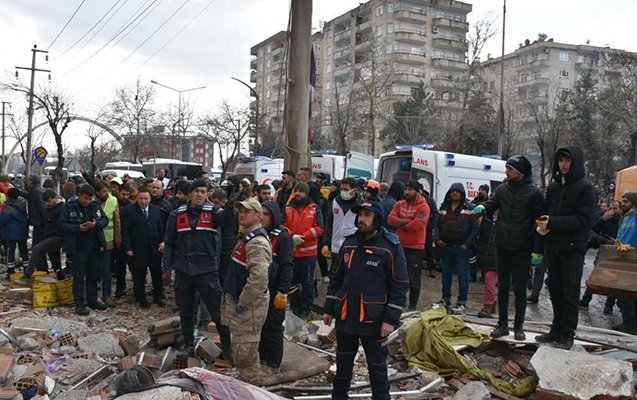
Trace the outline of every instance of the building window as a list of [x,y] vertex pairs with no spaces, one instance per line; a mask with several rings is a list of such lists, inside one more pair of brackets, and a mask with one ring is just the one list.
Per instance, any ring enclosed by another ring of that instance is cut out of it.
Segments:
[[266,68],[270,68],[271,64],[271,61],[268,59],[266,63]]
[[269,74],[266,78],[266,82],[269,83],[270,83],[271,79],[271,77]]
[[267,48],[267,52],[270,53],[271,51],[271,45],[268,45]]
[[529,76],[528,73],[520,73],[519,76],[519,82],[525,82],[529,80]]
[[393,33],[394,31],[394,24],[388,24],[387,27],[387,33]]
[[332,54],[332,48],[333,47],[329,46],[328,45],[326,53],[328,56]]
[[569,72],[567,70],[561,69],[559,73],[559,78],[562,79],[568,79],[569,77]]
[[559,60],[562,62],[568,62],[569,60],[569,52],[567,51],[560,51],[559,54]]
[[559,91],[559,97],[563,99],[567,97],[570,93],[570,89],[566,88],[560,88]]
[[315,80],[317,84],[320,83],[320,75],[316,75]]
[[331,81],[327,81],[325,86],[327,90],[331,89]]
[[332,68],[331,64],[327,64],[326,67],[326,73],[331,73],[331,68]]
[[376,26],[376,34],[377,38],[378,36],[382,36],[383,34],[383,28],[382,26],[378,26],[377,28]]
[[260,57],[264,56],[263,55],[263,48],[260,48],[258,51],[259,58]]
[[268,97],[268,99],[271,95],[270,90],[267,90],[266,93],[266,97]]
[[389,13],[393,13],[394,11],[394,5],[393,3],[389,3],[387,6],[387,12]]
[[315,60],[316,66],[317,67],[321,66],[320,65],[320,60]]
[[320,44],[316,44],[315,47],[315,51],[320,51],[321,47]]
[[376,10],[376,14],[377,18],[378,16],[382,16],[383,14],[383,5],[379,5]]

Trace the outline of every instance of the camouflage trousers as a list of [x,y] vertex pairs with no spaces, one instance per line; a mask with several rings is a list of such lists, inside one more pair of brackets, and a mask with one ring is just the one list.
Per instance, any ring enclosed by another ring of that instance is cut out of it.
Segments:
[[252,384],[257,385],[261,384],[262,373],[260,365],[259,352],[259,345],[261,330],[266,318],[269,304],[269,294],[267,292],[246,307],[244,312],[240,314],[234,309],[237,302],[230,294],[225,294],[222,300],[221,312],[222,324],[227,325],[230,329],[233,354],[233,362],[239,374],[239,379]]

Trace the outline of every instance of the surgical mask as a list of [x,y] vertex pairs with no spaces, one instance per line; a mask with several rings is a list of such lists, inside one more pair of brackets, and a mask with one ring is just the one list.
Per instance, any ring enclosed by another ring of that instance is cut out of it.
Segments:
[[341,190],[340,194],[341,198],[345,201],[351,200],[354,196],[354,191],[353,189],[349,191],[347,191]]

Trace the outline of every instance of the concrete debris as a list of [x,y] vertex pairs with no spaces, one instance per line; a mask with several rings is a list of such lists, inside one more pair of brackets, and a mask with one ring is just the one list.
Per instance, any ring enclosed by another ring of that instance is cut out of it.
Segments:
[[120,345],[117,337],[111,334],[94,334],[78,338],[78,347],[81,352],[98,355],[102,357],[124,357],[125,355],[124,351]]
[[457,400],[487,400],[491,398],[491,395],[484,383],[477,381],[472,381],[461,387],[452,399]]
[[118,397],[118,400],[173,400],[182,398],[182,392],[180,388],[171,386],[164,386],[162,387],[156,388],[146,391],[138,393],[131,393],[123,395]]
[[577,398],[586,399],[592,398],[598,395],[604,395],[614,397],[633,396],[633,371],[632,364],[627,362],[612,360],[602,357],[559,349],[546,346],[541,346],[531,359],[531,363],[539,378],[539,387],[547,391]]
[[86,324],[80,322],[58,317],[47,317],[42,318],[26,317],[18,317],[12,321],[12,326],[16,326],[26,328],[32,328],[49,332],[53,331],[58,332],[61,334],[69,332],[73,332],[77,335],[85,335],[89,333],[90,329]]
[[40,345],[35,339],[31,338],[26,338],[20,342],[20,349],[23,351],[33,351],[38,350],[40,349]]

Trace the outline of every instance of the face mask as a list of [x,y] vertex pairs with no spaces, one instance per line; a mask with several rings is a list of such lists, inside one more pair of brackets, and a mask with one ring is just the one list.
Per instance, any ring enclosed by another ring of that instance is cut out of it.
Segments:
[[349,190],[351,191],[341,191],[340,194],[341,198],[345,201],[351,200],[353,198],[354,190]]

